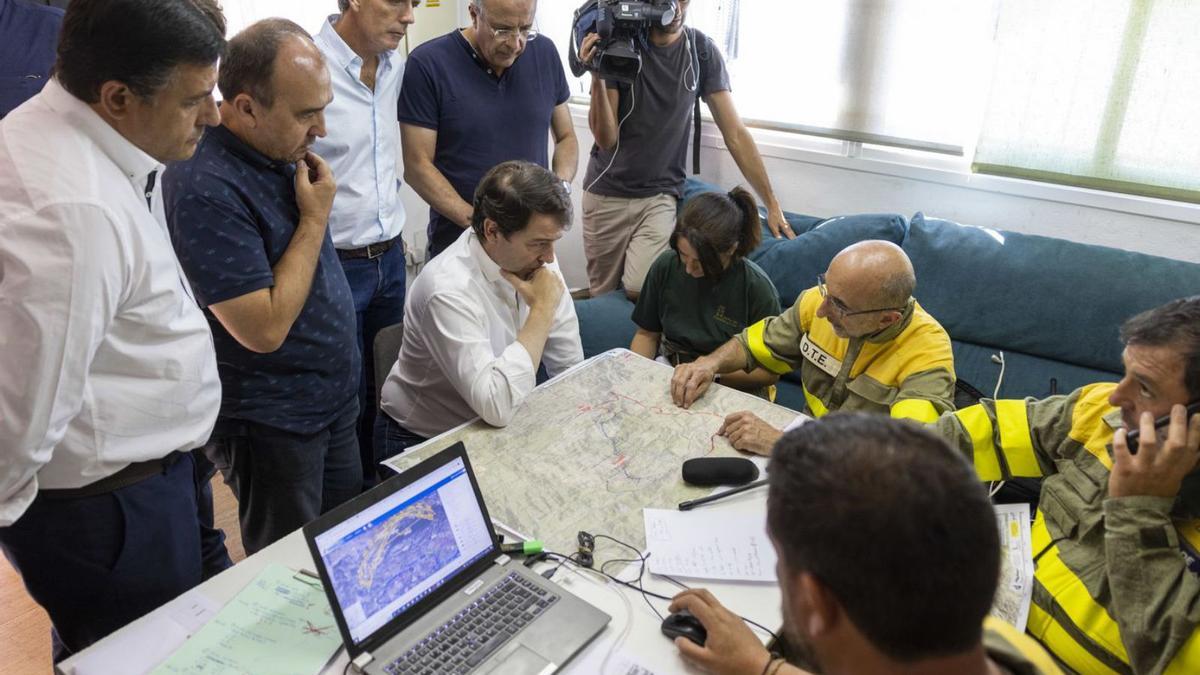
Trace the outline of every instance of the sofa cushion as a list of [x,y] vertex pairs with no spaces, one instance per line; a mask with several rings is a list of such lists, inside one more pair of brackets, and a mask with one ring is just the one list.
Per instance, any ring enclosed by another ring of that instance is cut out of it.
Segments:
[[860,214],[837,217],[821,220],[811,229],[790,240],[768,238],[748,257],[768,273],[780,294],[781,305],[786,308],[792,305],[801,292],[815,285],[815,276],[825,271],[833,257],[848,245],[867,239],[881,239],[902,245],[909,225],[905,218],[897,214]]
[[991,347],[1002,346],[1007,350],[1111,373],[1123,372],[1118,327],[1126,318],[1175,298],[1200,294],[1200,265],[1127,251],[1033,235],[986,229],[917,214],[913,217],[904,246],[917,270],[916,298],[946,328],[953,340]]
[[624,290],[619,289],[597,297],[574,301],[579,323],[582,345],[585,359],[615,348],[628,348],[636,331],[636,326],[631,318],[634,305],[625,295]]
[[1002,353],[1004,360],[1004,376],[999,391],[1000,398],[1023,398],[1029,396],[1042,399],[1052,393],[1065,394],[1089,383],[1120,380],[1120,373],[1084,367],[996,347],[961,341],[952,341],[956,377],[974,387],[990,398],[994,395],[1001,369],[991,358]]

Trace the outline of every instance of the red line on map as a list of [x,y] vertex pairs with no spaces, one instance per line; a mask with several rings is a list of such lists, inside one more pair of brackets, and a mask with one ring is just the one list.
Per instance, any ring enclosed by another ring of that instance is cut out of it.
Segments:
[[[643,401],[631,396],[610,389],[608,399],[599,402],[582,404],[577,407],[580,415],[600,409],[610,413],[614,411],[616,405],[622,400],[635,404],[656,415],[668,417],[698,416],[714,417],[723,422],[725,417],[717,413],[708,411],[696,411],[675,407],[666,410],[660,405],[650,405]],[[706,455],[714,453],[718,435],[714,433],[709,438],[709,447]],[[627,459],[621,454],[613,464],[621,467]]]

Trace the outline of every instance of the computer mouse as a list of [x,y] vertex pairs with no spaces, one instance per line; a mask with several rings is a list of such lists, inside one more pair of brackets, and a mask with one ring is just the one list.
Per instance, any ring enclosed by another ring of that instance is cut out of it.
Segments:
[[700,621],[686,609],[673,614],[668,615],[661,624],[662,633],[673,640],[677,637],[685,637],[700,646],[704,646],[708,633]]

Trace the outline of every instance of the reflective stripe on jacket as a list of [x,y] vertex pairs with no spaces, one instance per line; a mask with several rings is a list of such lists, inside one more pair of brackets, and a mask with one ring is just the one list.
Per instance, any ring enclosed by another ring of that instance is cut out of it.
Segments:
[[985,618],[984,626],[983,643],[988,657],[1002,667],[1002,671],[1023,675],[1062,675],[1062,671],[1056,662],[1037,642],[1004,621],[993,616]]
[[745,352],[747,372],[758,365],[778,374],[790,372],[798,368],[809,410],[817,418],[837,409],[887,413],[896,417],[932,423],[942,412],[953,409],[955,379],[950,338],[942,327],[914,301],[909,302],[900,321],[875,335],[851,339],[838,337],[828,320],[815,315],[823,299],[816,287],[801,294],[792,308],[778,316],[765,319],[749,327],[737,337]]
[[1068,395],[1039,400],[988,400],[940,418],[935,428],[973,460],[980,479],[989,481],[1020,477],[1044,477],[1039,506],[1032,532],[1035,566],[1034,589],[1027,630],[1071,669],[1084,673],[1200,673],[1200,580],[1196,546],[1200,543],[1200,482],[1189,476],[1178,499],[1151,497],[1107,498],[1107,483],[1112,464],[1110,449],[1114,430],[1120,426],[1120,411],[1107,402],[1115,384],[1091,384]]

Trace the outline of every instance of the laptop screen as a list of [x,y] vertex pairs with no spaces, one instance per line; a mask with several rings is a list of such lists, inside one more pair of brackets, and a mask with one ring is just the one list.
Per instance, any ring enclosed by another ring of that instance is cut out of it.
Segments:
[[456,458],[314,538],[316,548],[323,562],[352,639],[357,644],[488,553],[493,547],[487,524],[461,457]]

